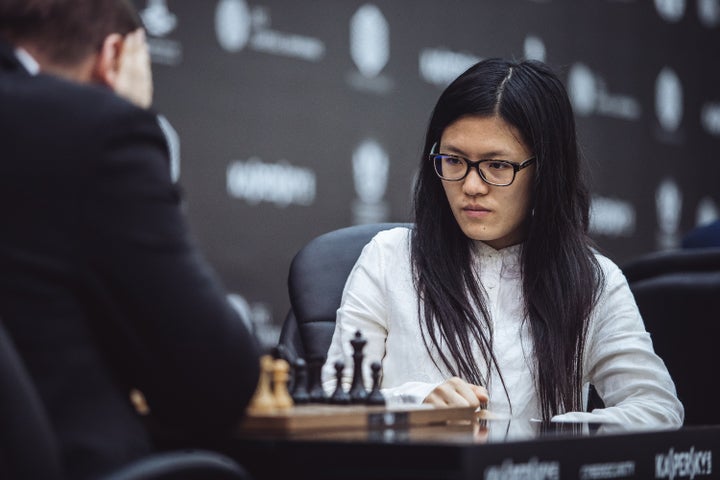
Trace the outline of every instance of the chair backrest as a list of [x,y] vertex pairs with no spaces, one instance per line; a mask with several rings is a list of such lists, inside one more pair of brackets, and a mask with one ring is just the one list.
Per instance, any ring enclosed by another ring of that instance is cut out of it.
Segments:
[[[31,378],[17,350],[4,325],[0,321],[0,479],[25,480],[61,480],[65,478],[59,446],[44,406]],[[185,449],[177,451],[167,451],[149,455],[134,461],[103,476],[100,480],[251,480],[252,476],[239,464],[225,455],[214,451]]]
[[320,359],[326,356],[334,332],[336,312],[340,304],[342,293],[348,276],[364,247],[378,232],[399,226],[412,227],[411,223],[377,223],[346,227],[323,234],[315,238],[298,251],[290,265],[288,280],[288,289],[291,309],[285,320],[278,345],[289,360],[293,360],[298,357],[308,359]]
[[40,479],[55,480],[63,477],[59,451],[59,447],[42,402],[20,356],[2,322],[0,322],[0,478],[23,479]]
[[687,272],[663,274],[629,283],[652,340],[655,350],[664,361],[676,385],[679,399],[684,403],[686,414],[685,425],[720,424],[720,413],[713,393],[717,367],[720,363],[720,355],[716,343],[720,337],[720,268],[713,272]]
[[720,271],[720,247],[706,247],[708,248],[678,249],[654,252],[643,255],[628,261],[620,267],[630,283],[664,274],[686,272],[705,272]]

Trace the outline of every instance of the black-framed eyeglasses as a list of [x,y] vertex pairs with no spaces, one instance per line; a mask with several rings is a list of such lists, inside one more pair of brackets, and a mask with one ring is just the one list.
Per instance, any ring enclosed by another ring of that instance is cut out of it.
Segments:
[[471,168],[475,168],[482,180],[491,185],[496,186],[508,186],[513,183],[517,172],[529,166],[535,162],[536,158],[531,157],[519,163],[505,160],[485,159],[477,161],[472,161],[461,156],[436,153],[433,153],[438,144],[434,144],[428,159],[433,163],[435,172],[442,180],[451,181],[459,181],[464,179],[469,173]]

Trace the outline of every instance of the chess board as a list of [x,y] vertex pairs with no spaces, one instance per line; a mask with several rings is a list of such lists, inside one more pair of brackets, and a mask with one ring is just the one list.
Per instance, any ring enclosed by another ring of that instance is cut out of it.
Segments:
[[296,405],[286,409],[277,409],[273,411],[260,412],[249,409],[237,432],[243,434],[287,434],[340,429],[401,428],[412,426],[446,424],[450,422],[471,421],[475,418],[475,407],[434,407],[427,405],[404,405],[396,407],[358,405],[307,404],[309,405]]

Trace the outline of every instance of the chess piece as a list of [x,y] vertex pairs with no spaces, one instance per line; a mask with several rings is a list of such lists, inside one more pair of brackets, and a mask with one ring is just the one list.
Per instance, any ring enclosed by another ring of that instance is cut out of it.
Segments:
[[336,388],[334,392],[331,396],[329,401],[333,404],[350,404],[351,402],[350,396],[344,389],[342,383],[342,374],[344,367],[344,363],[341,361],[337,361],[334,366],[335,366],[336,376]]
[[317,357],[308,359],[308,391],[310,399],[310,403],[327,403],[328,398],[327,397],[322,386],[321,373],[322,367],[325,361],[325,359],[321,357]]
[[363,338],[361,332],[357,330],[354,337],[350,342],[353,349],[353,363],[354,361],[353,379],[349,393],[352,403],[366,403],[368,394],[365,388],[362,371],[362,364],[364,357],[363,350],[367,342],[367,340]]
[[289,364],[287,361],[281,358],[278,358],[273,361],[273,381],[274,399],[275,407],[282,410],[289,409],[294,405],[293,399],[291,397],[288,390]]
[[309,402],[310,398],[307,387],[308,383],[308,378],[307,365],[304,359],[298,358],[294,364],[294,379],[292,392],[291,396],[295,404],[305,404]]
[[380,374],[381,366],[380,362],[375,361],[371,365],[373,384],[372,388],[368,396],[367,401],[367,405],[385,405],[386,403],[385,399],[379,388],[380,378]]
[[260,374],[256,390],[250,401],[248,408],[252,411],[258,413],[265,413],[275,410],[275,401],[272,389],[272,374],[274,366],[274,361],[271,355],[267,354],[260,357]]

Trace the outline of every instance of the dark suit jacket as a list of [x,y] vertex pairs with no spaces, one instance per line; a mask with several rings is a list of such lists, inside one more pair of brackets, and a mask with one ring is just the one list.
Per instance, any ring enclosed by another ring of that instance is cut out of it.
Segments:
[[146,394],[153,422],[194,438],[225,433],[239,420],[256,385],[258,374],[258,343],[227,301],[221,284],[191,241],[179,204],[179,195],[169,176],[167,147],[153,113],[135,107],[104,88],[78,85],[45,75],[30,76],[16,61],[8,45],[0,43],[0,317],[9,330],[33,377],[55,428],[71,478],[86,478],[152,451],[154,438],[128,400],[129,388],[138,388]]

